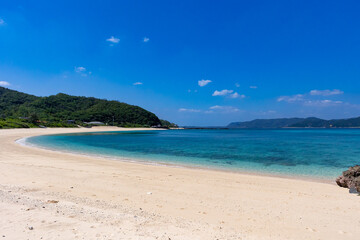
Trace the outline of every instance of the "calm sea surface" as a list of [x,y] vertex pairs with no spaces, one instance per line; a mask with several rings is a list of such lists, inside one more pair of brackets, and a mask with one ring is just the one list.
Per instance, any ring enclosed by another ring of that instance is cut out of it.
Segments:
[[112,132],[52,135],[34,137],[27,139],[27,143],[51,149],[93,155],[97,155],[114,158],[120,158],[135,159],[152,163],[161,163],[208,168],[225,169],[230,170],[304,177],[311,177],[328,179],[336,177],[350,166],[360,163],[360,129],[283,129],[281,130],[183,130]]

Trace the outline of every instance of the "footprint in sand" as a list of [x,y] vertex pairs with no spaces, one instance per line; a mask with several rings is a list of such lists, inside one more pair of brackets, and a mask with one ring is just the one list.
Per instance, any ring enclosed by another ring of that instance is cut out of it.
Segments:
[[309,231],[312,232],[316,232],[316,229],[310,228],[305,228]]

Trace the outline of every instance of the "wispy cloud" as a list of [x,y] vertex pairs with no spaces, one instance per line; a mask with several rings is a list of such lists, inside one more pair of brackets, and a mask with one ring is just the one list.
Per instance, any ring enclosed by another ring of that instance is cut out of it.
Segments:
[[0,81],[0,86],[6,87],[4,86],[10,86],[10,83],[6,81]]
[[204,80],[199,80],[198,83],[199,86],[202,87],[203,87],[212,82],[211,80],[206,80],[202,79]]
[[287,96],[282,96],[278,97],[277,101],[279,102],[283,102],[281,101],[292,103],[292,102],[303,101],[304,99],[304,95],[302,94],[295,94],[297,95]]
[[283,102],[282,101],[291,103],[296,102],[318,102],[325,101],[324,103],[326,103],[326,101],[332,101],[332,100],[316,100],[311,101],[311,97],[313,98],[317,96],[325,96],[340,95],[344,93],[344,92],[338,89],[333,89],[335,90],[312,90],[308,93],[303,94],[299,94],[288,96],[282,96],[278,97],[277,101],[279,102]]
[[259,87],[255,86],[250,86],[249,88],[253,89],[257,89]]
[[86,68],[84,67],[79,66],[81,67],[75,67],[75,72],[79,73],[87,71],[86,70]]
[[116,44],[120,42],[120,39],[113,36],[112,36],[109,38],[105,40],[112,43],[111,45]]
[[143,42],[145,42],[145,43],[149,41],[150,39],[146,37],[144,37]]
[[5,25],[5,21],[1,18],[0,19],[0,25]]
[[325,96],[339,95],[344,93],[342,91],[335,89],[333,90],[311,90],[310,92],[303,94],[299,94],[288,96],[284,96],[278,97],[277,101],[280,102],[295,103],[299,103],[305,106],[316,106],[320,107],[325,106],[335,106],[343,104],[348,104],[338,100],[324,99],[318,99]]
[[340,95],[344,93],[344,92],[338,89],[328,90],[328,89],[326,90],[312,90],[310,91],[310,95],[317,96],[315,95],[319,96],[323,96]]
[[188,93],[195,92],[193,93],[197,93],[199,91],[196,89],[194,90],[188,89]]
[[208,114],[217,113],[226,114],[240,112],[240,111],[241,110],[236,107],[230,106],[226,106],[214,105],[216,106],[212,106],[207,109],[195,109],[181,108],[177,111],[181,112],[196,113]]
[[143,83],[141,82],[137,82],[133,83],[133,85],[143,85]]
[[201,110],[197,109],[189,109],[185,108],[181,108],[177,111],[182,112],[193,112],[193,113],[197,112],[201,112]]
[[235,83],[235,85],[237,88],[241,86],[240,85],[239,83]]
[[325,99],[326,100],[308,100],[304,101],[304,105],[309,106],[335,106],[343,104],[343,102],[341,101],[337,101]]
[[237,108],[232,106],[224,106],[216,105],[211,107],[210,106],[210,111],[207,111],[207,113],[211,113],[215,111],[221,112],[224,113],[233,113],[238,112],[241,110]]
[[88,70],[84,67],[80,66],[81,67],[76,67],[75,66],[74,71],[84,77],[85,77],[92,74],[92,72],[90,71],[86,71]]

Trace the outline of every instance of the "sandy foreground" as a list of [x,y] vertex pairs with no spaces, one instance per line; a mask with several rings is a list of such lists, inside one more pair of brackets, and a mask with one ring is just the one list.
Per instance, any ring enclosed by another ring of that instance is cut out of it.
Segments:
[[149,165],[111,160],[58,152],[18,145],[15,140],[25,137],[38,135],[71,132],[123,130],[118,128],[101,127],[89,129],[24,129],[0,130],[0,238],[5,239],[159,239],[163,240],[190,239],[305,239],[360,239],[360,197],[334,184],[282,178],[216,171]]

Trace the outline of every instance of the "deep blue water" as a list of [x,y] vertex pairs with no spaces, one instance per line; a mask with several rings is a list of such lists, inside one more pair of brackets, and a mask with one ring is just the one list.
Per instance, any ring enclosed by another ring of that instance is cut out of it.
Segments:
[[280,130],[183,130],[112,132],[52,135],[35,137],[27,139],[28,143],[51,149],[117,158],[136,159],[156,163],[167,163],[179,165],[198,166],[202,167],[262,173],[321,178],[332,178],[338,176],[342,171],[355,164],[360,164],[360,130],[356,129],[282,129]]

